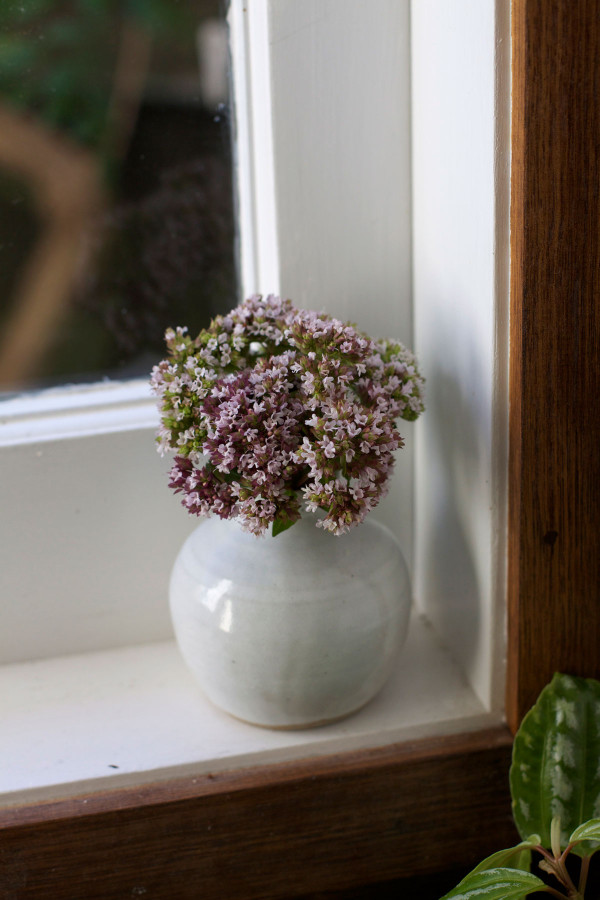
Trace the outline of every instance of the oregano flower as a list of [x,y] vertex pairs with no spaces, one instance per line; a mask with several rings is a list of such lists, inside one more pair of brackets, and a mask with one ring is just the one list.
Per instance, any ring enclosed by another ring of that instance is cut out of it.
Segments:
[[325,512],[316,524],[338,535],[361,522],[387,492],[394,465],[394,452],[404,445],[396,426],[396,419],[414,420],[423,410],[423,382],[412,353],[397,341],[371,339],[354,326],[322,313],[295,308],[291,302],[272,295],[254,295],[227,315],[217,317],[193,340],[184,327],[166,330],[167,358],[152,369],[151,385],[159,400],[161,422],[157,438],[160,452],[176,453],[169,484],[191,514],[238,519],[244,528],[260,536],[273,524],[275,534],[299,520],[302,510]]

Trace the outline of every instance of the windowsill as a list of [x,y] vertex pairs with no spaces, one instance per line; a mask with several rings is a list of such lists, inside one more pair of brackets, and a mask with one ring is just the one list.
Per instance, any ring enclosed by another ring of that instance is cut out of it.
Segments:
[[407,740],[479,729],[500,723],[499,717],[486,712],[427,622],[416,616],[394,674],[380,694],[365,709],[341,722],[312,730],[272,731],[245,725],[214,708],[202,695],[181,660],[174,642],[164,642],[0,667],[0,716],[3,734],[0,749],[0,806],[29,803],[177,777],[388,745]]

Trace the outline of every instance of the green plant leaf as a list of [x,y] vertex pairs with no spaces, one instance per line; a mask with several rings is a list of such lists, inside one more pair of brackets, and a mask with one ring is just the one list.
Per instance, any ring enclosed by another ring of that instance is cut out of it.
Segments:
[[[514,819],[521,837],[537,831],[544,847],[549,848],[551,844],[550,829],[552,817],[561,817],[561,848],[567,847],[570,833],[584,821],[595,818],[600,807],[600,683],[594,680],[556,674],[551,682],[541,693],[536,703],[525,717],[515,737],[510,777]],[[573,851],[580,856],[588,855],[590,849],[579,843]]]
[[471,875],[494,868],[503,867],[507,867],[517,869],[524,871],[530,871],[531,855],[531,850],[540,845],[540,835],[530,835],[526,840],[511,848],[498,851],[485,859],[474,868],[470,874]]
[[283,532],[287,530],[294,525],[297,519],[290,519],[288,516],[280,515],[273,520],[272,529],[272,536],[275,537]]
[[441,900],[519,900],[534,891],[543,890],[546,886],[541,879],[531,873],[511,868],[499,867],[480,872],[473,872],[468,875],[449,893],[444,896]]
[[594,842],[594,844],[586,844],[586,851],[585,855],[590,855],[598,849],[600,849],[600,818],[595,818],[584,823],[574,830],[569,839],[569,843],[578,843],[584,841]]

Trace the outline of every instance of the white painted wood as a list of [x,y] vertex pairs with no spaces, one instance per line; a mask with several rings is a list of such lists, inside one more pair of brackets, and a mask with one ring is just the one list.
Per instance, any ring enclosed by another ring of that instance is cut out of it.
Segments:
[[0,448],[68,438],[120,432],[148,428],[156,429],[158,425],[158,413],[155,399],[151,394],[148,381],[135,380],[121,383],[115,382],[81,386],[69,386],[17,396],[0,403]]
[[412,7],[412,45],[414,306],[417,350],[428,378],[427,411],[417,428],[417,595],[421,606],[448,642],[483,702],[497,709],[501,704],[503,623],[502,584],[505,561],[507,304],[508,236],[508,66],[509,44],[508,3],[503,0],[417,0]]
[[197,522],[186,515],[166,484],[170,460],[160,458],[154,449],[153,430],[146,429],[33,442],[3,448],[0,453],[0,585],[0,661],[9,662],[86,651],[168,638],[172,633],[168,612],[168,580],[172,563],[184,539]]
[[172,632],[166,605],[169,570],[181,543],[196,523],[187,517],[167,487],[168,460],[158,457],[153,437],[158,423],[157,408],[146,381],[62,387],[16,397],[0,403],[0,590],[0,662],[11,662],[169,638]]
[[255,202],[253,188],[254,179],[253,175],[251,102],[249,72],[249,47],[247,23],[247,9],[242,3],[232,2],[228,10],[229,45],[231,64],[231,102],[233,110],[232,122],[235,195],[238,236],[238,264],[240,281],[240,301],[246,296],[256,292],[258,280],[256,270],[255,248],[256,244],[254,214]]
[[383,691],[361,712],[340,723],[316,729],[294,732],[257,729],[227,716],[208,703],[185,668],[174,643],[163,643],[10,666],[0,667],[0,719],[3,728],[0,743],[0,807],[186,775],[192,776],[240,767],[384,745],[422,737],[468,730],[498,723],[484,713],[481,705],[429,627],[416,619],[395,672]]
[[[251,162],[240,150],[239,195],[243,247],[248,245],[248,235],[255,243],[254,265],[241,255],[245,293],[282,293],[300,306],[324,310],[340,318],[353,321],[375,337],[396,337],[410,346],[412,342],[411,317],[409,0],[233,0],[230,15],[233,46],[239,48],[249,77],[245,85],[236,84],[237,132],[252,136]],[[408,445],[398,456],[398,472],[389,496],[376,515],[396,533],[410,564],[412,556],[412,424],[401,428]]]
[[237,165],[237,176],[242,292],[245,297],[255,293],[280,293],[279,274],[277,211],[273,173],[274,167],[273,118],[271,94],[271,61],[269,43],[269,21],[268,0],[253,0],[249,3],[233,0],[228,15],[230,25],[235,117],[235,153]]

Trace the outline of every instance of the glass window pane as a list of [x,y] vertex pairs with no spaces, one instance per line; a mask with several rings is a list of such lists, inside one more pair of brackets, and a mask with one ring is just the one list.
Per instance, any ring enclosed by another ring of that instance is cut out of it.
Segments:
[[193,332],[236,303],[236,283],[229,118],[227,34],[221,0],[3,0],[0,11],[0,392],[63,383],[145,375],[163,351],[163,332],[168,325],[187,324]]

